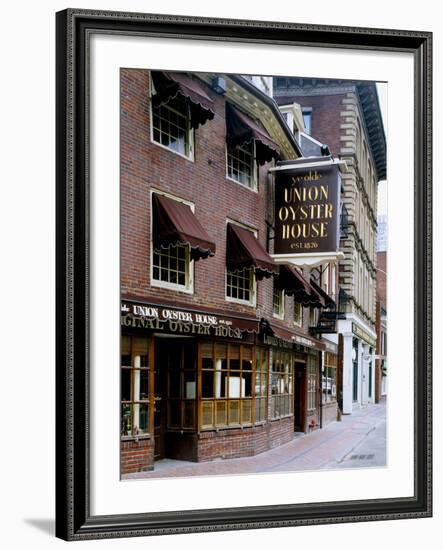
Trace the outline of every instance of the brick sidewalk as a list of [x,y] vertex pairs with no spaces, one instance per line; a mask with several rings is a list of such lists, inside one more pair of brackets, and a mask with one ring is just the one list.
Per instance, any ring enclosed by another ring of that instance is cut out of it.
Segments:
[[349,415],[344,415],[341,422],[333,422],[322,429],[308,434],[296,434],[291,442],[253,457],[219,460],[198,463],[166,459],[156,462],[154,471],[123,475],[122,479],[136,479],[217,475],[286,471],[294,471],[362,467],[378,467],[386,465],[386,402],[375,405],[367,405]]

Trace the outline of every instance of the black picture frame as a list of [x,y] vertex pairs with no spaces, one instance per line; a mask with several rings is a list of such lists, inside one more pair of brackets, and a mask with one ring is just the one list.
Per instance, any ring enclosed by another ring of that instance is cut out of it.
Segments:
[[[56,436],[56,536],[68,540],[259,528],[428,517],[432,515],[432,444],[431,387],[432,321],[431,226],[432,222],[431,173],[431,147],[432,33],[424,32],[237,20],[69,9],[56,14],[56,254]],[[415,488],[414,497],[249,507],[103,516],[91,516],[89,501],[89,376],[89,236],[89,149],[88,102],[89,40],[93,33],[178,37],[196,40],[211,39],[258,43],[299,45],[332,48],[348,48],[412,53],[414,57],[415,105],[415,128],[414,132],[415,178],[414,324],[415,328],[414,349],[415,392],[414,468]]]

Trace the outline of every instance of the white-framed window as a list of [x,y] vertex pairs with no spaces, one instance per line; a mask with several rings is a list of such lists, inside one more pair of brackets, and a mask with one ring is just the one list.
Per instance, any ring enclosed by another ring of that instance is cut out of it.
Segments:
[[299,302],[294,301],[294,323],[298,326],[302,326],[303,322],[303,307],[301,303]]
[[[240,270],[232,270],[226,269],[226,286],[225,297],[226,301],[244,304],[254,307],[256,306],[257,283],[254,267],[250,267]],[[228,218],[226,220],[226,225],[231,224],[241,227],[249,231],[257,238],[258,233],[256,229]]]
[[311,327],[315,327],[317,324],[318,315],[317,314],[317,309],[315,308],[310,308],[309,313],[309,326]]
[[227,271],[226,276],[226,298],[228,301],[232,301],[254,305],[255,303],[255,277],[253,268],[244,268],[246,269],[235,271]]
[[161,248],[153,250],[152,271],[152,276],[153,280],[167,284],[169,286],[188,288],[189,284],[189,277],[190,255],[189,246],[181,245],[176,245],[165,249]]
[[258,172],[257,163],[255,159],[255,140],[251,140],[251,142],[242,144],[235,147],[231,147],[227,146],[227,170],[226,177],[252,190],[257,190]]
[[[191,294],[193,293],[194,260],[192,260],[189,245],[179,244],[165,248],[155,248],[153,244],[151,247],[151,268],[150,273],[152,286],[165,288]],[[155,193],[166,196],[171,199],[187,204],[194,213],[194,204],[176,197],[164,192],[151,189],[151,206],[152,204],[152,195]],[[152,225],[153,217],[151,214],[151,243],[153,243],[153,230]]]
[[164,102],[156,103],[151,100],[151,141],[171,151],[191,160],[193,160],[194,143],[194,132],[190,122],[190,110],[189,101],[179,95]]
[[329,294],[330,288],[330,266],[331,265],[327,264],[322,272],[321,279],[321,285],[326,293],[327,294]]
[[303,108],[302,111],[305,130],[304,131],[306,134],[311,135],[312,129],[312,108]]
[[284,307],[285,295],[283,289],[278,289],[274,284],[273,295],[273,313],[274,317],[281,319],[285,318],[284,317]]

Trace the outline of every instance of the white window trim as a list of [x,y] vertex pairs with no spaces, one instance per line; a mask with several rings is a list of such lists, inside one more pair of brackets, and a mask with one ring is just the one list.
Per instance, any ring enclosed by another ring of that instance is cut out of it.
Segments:
[[[302,327],[303,325],[303,313],[304,309],[302,304],[300,302],[296,302],[294,298],[294,317],[293,321],[295,326]],[[299,304],[301,313],[300,318],[300,322],[297,322],[295,319],[295,308],[296,304]]]
[[[311,308],[313,307],[309,308],[309,327],[313,327],[317,325],[318,321],[317,313],[316,312],[316,308]],[[312,322],[311,323],[311,318],[314,321]]]
[[226,294],[227,288],[227,279],[228,271],[225,266],[225,301],[240,304],[249,306],[255,308],[256,306],[257,286],[257,282],[254,270],[252,267],[251,270],[252,279],[251,283],[250,288],[251,299],[249,301],[231,297]]
[[158,280],[153,278],[153,257],[154,253],[153,232],[153,221],[152,198],[153,193],[165,196],[171,199],[188,205],[193,213],[195,213],[195,204],[191,202],[155,188],[151,188],[150,191],[150,248],[150,285],[153,287],[162,288],[188,294],[194,294],[194,261],[190,257],[190,247],[187,247],[187,252],[186,273],[185,278],[188,284],[184,285],[176,284]]
[[256,158],[256,143],[254,138],[253,143],[253,185],[254,186],[250,187],[243,183],[233,178],[228,175],[228,146],[226,142],[225,147],[225,167],[226,171],[225,175],[226,179],[241,186],[246,189],[255,193],[258,193],[259,188],[258,181],[258,164]]
[[283,320],[285,316],[285,293],[284,289],[278,289],[280,293],[281,299],[281,306],[280,310],[278,314],[274,312],[274,306],[273,309],[273,317],[278,319]]
[[189,149],[189,155],[186,155],[172,149],[154,140],[153,133],[153,120],[152,99],[153,95],[152,90],[152,79],[150,75],[149,107],[150,111],[150,142],[155,145],[159,147],[191,162],[195,162],[195,135],[194,128],[190,127],[188,131]]
[[[225,264],[225,301],[245,305],[255,308],[257,304],[256,302],[257,298],[257,281],[253,267],[252,269],[251,300],[247,301],[234,298],[227,296],[227,277],[228,271]],[[258,235],[258,231],[250,226],[246,225],[229,218],[225,219],[225,228],[227,228],[228,223],[242,227],[250,231],[254,234],[256,239]]]

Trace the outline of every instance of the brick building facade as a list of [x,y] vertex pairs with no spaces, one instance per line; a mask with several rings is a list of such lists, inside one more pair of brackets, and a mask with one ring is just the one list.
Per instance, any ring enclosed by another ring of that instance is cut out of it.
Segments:
[[[165,457],[198,461],[254,455],[291,440],[295,431],[308,431],[322,425],[322,400],[332,410],[324,420],[336,417],[336,404],[322,399],[321,368],[326,344],[308,330],[311,322],[326,305],[322,280],[291,267],[285,271],[273,262],[272,224],[273,178],[269,171],[276,161],[301,157],[301,150],[273,100],[245,79],[234,75],[162,73],[147,70],[121,69],[121,297],[122,301],[121,380],[121,474],[152,469],[156,460]],[[336,347],[329,343],[330,372],[336,367]]]

